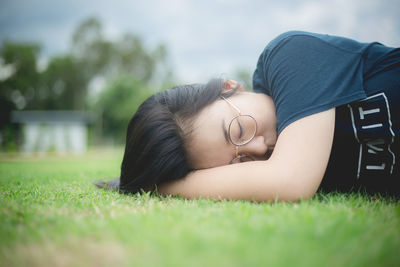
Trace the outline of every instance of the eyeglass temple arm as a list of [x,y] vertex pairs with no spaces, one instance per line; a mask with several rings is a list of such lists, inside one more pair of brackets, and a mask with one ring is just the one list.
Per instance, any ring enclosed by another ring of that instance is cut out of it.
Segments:
[[237,107],[230,101],[224,97],[222,96],[220,96],[220,97],[233,107],[239,114],[240,116],[241,114],[241,112],[239,108]]

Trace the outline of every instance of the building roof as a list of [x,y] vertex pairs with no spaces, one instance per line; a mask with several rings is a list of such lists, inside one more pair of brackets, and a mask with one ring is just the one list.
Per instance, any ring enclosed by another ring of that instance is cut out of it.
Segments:
[[94,118],[93,113],[86,111],[73,111],[61,110],[47,111],[41,110],[43,111],[37,110],[39,111],[13,111],[11,114],[11,121],[15,123],[23,123],[34,122],[39,123],[62,122],[73,122],[88,123],[92,122]]

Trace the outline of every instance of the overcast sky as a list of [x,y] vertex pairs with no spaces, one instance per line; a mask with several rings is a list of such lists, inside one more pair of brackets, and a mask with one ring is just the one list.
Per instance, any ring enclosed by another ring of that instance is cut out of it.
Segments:
[[42,58],[66,52],[69,46],[72,32],[81,21],[89,16],[96,16],[101,19],[107,35],[112,38],[116,38],[122,33],[131,32],[140,36],[150,48],[161,42],[167,46],[174,72],[181,82],[198,82],[222,74],[231,75],[238,67],[253,72],[258,56],[268,42],[278,34],[288,30],[302,30],[346,36],[362,41],[379,41],[390,46],[400,46],[400,0],[332,0],[328,1],[306,0],[275,0],[196,0],[107,0],[0,0],[0,39],[39,41],[43,46]]

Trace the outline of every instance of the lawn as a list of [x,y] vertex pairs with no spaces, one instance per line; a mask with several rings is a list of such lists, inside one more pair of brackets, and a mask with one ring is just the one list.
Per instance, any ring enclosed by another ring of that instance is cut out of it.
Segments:
[[168,198],[121,194],[96,189],[92,184],[95,179],[118,177],[122,150],[94,150],[84,156],[63,156],[24,157],[13,155],[0,155],[0,266],[205,266],[400,266],[400,204],[383,198],[363,196],[355,194],[318,194],[314,199],[297,203],[261,203],[202,200],[185,200],[181,198]]

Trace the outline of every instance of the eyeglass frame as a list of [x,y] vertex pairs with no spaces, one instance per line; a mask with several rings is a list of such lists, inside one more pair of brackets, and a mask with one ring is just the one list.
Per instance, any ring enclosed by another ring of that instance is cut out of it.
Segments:
[[[247,114],[244,114],[242,115],[240,109],[230,101],[224,97],[223,96],[219,96],[238,112],[238,115],[232,118],[229,124],[228,131],[228,136],[229,140],[235,147],[235,158],[230,161],[230,165],[231,164],[237,159],[239,159],[242,157],[247,157],[254,161],[253,157],[250,156],[246,154],[239,155],[239,146],[242,146],[247,144],[253,140],[256,134],[257,130],[257,123],[256,119],[252,116]],[[240,144],[237,144],[233,142],[231,137],[230,130],[230,129],[232,122],[240,116],[246,116],[251,118],[254,120],[255,124],[255,129],[254,133],[251,138]]]

